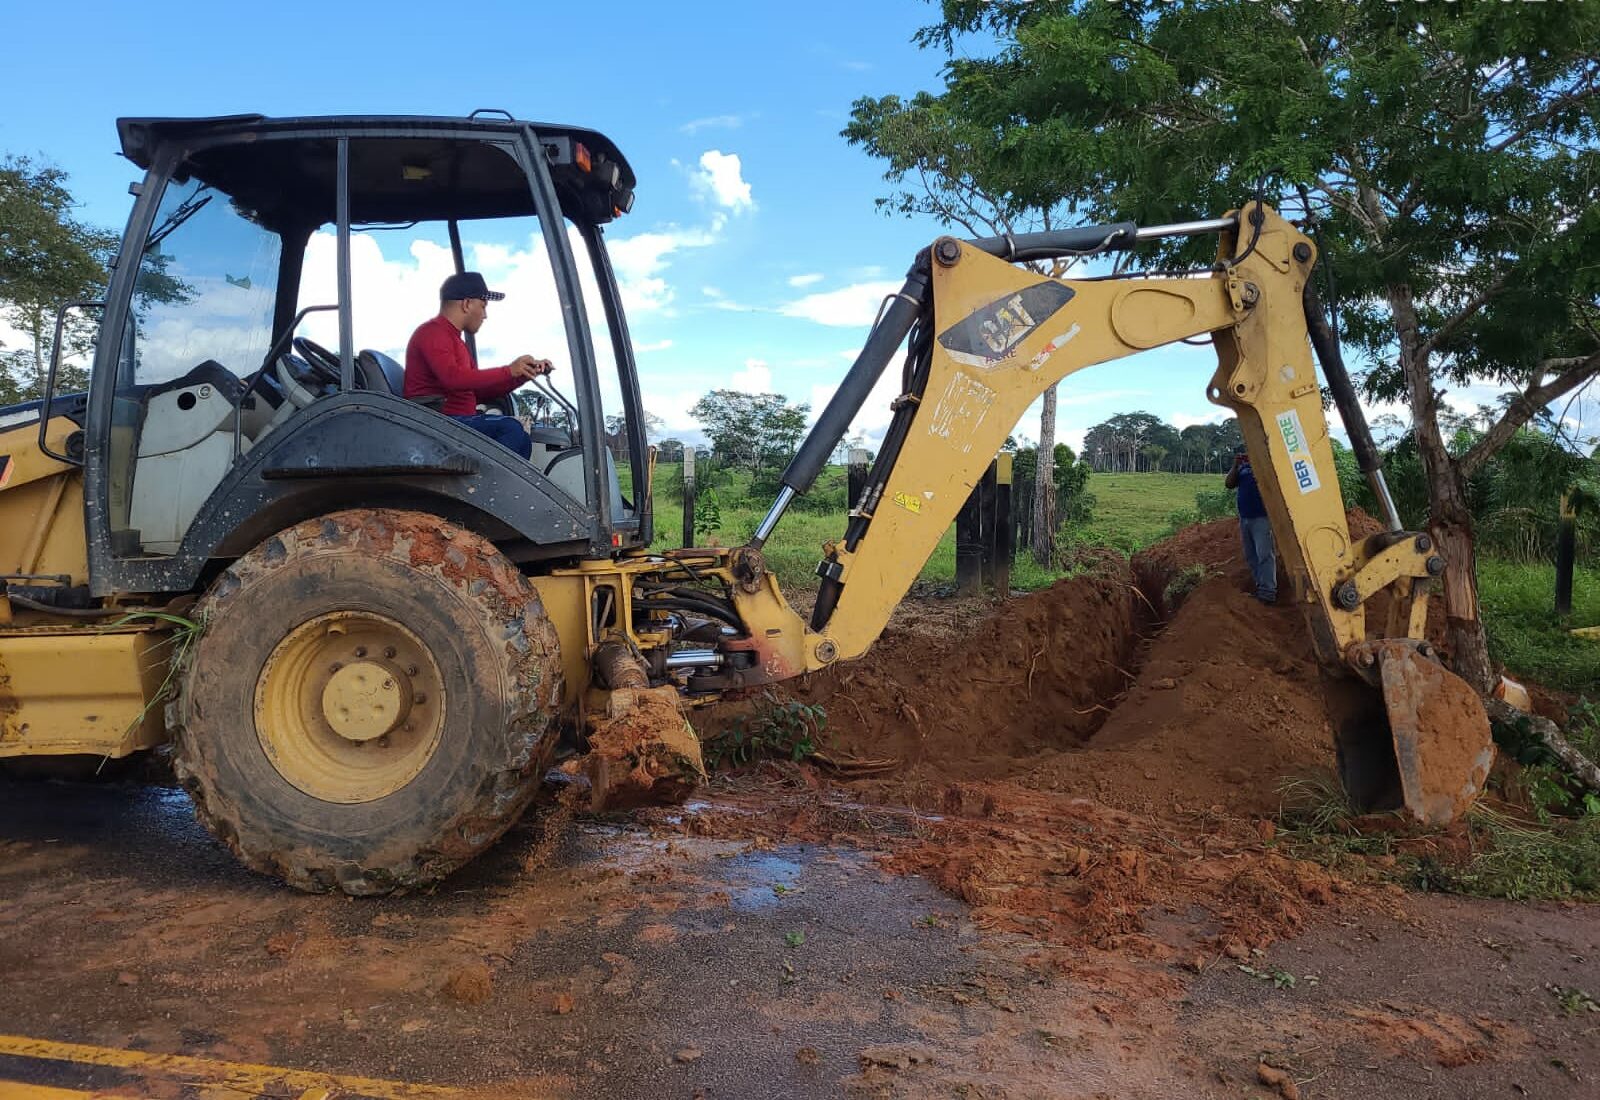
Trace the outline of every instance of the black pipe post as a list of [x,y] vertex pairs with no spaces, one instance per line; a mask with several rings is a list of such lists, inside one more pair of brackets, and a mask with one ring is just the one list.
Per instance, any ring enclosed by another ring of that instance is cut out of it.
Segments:
[[982,485],[981,481],[974,486],[956,518],[955,575],[957,596],[972,596],[980,593],[982,580],[982,560],[981,505]]
[[682,545],[687,548],[696,545],[695,530],[695,501],[696,493],[695,450],[691,447],[685,447],[683,454],[682,480],[683,484],[682,498],[683,506]]
[[1012,499],[1013,455],[1006,453],[996,457],[995,520],[993,534],[993,584],[995,595],[1002,599],[1009,598],[1012,565],[1014,558]]
[[985,586],[994,586],[996,579],[996,553],[997,541],[995,533],[998,517],[996,505],[998,488],[997,461],[992,460],[980,481],[978,488],[980,521],[980,559],[981,581]]
[[1562,494],[1556,549],[1555,612],[1562,617],[1570,616],[1572,612],[1576,540],[1576,516],[1571,504],[1570,491]]

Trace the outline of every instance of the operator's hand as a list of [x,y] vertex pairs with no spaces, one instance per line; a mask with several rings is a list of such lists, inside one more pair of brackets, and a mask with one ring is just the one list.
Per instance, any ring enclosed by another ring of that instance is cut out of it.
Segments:
[[527,381],[541,376],[550,374],[554,368],[552,363],[546,359],[537,359],[529,355],[521,355],[508,366],[513,377],[523,381]]

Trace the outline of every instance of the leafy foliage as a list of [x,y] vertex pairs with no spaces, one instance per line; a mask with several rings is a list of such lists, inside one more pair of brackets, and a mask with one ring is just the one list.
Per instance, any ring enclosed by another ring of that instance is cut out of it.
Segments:
[[[962,159],[977,187],[1020,206],[1068,209],[1088,222],[1158,224],[1206,217],[1240,206],[1252,193],[1316,219],[1325,270],[1337,268],[1342,339],[1363,354],[1369,392],[1410,404],[1434,529],[1460,568],[1470,568],[1473,532],[1462,483],[1538,411],[1600,374],[1600,268],[1585,260],[1600,250],[1600,207],[1592,201],[1600,167],[1600,10],[1592,5],[1453,4],[1167,3],[1158,0],[943,0],[940,21],[919,34],[919,43],[948,51],[941,91],[916,97],[915,107],[971,144]],[[1489,380],[1504,388],[1508,400],[1470,450],[1451,454],[1443,437],[1441,387]],[[1449,585],[1444,592],[1457,667],[1475,683],[1487,680],[1488,662],[1471,585]],[[1152,249],[1152,263],[1200,265],[1214,259],[1204,239],[1174,239]],[[900,104],[866,98],[855,103],[854,121],[866,125]]]
[[781,700],[769,691],[765,696],[767,705],[754,716],[736,721],[720,734],[706,741],[702,747],[707,766],[711,768],[742,765],[759,756],[772,756],[798,762],[815,753],[826,725],[826,713],[822,705],[801,703],[794,700]]
[[703,396],[690,410],[712,441],[716,455],[726,463],[739,465],[757,473],[792,456],[804,431],[810,407],[806,404],[791,405],[782,394],[753,394],[719,388]]
[[[105,261],[117,244],[116,236],[81,223],[73,217],[74,203],[63,171],[22,158],[0,159],[0,316],[29,337],[26,347],[0,347],[0,406],[39,397],[52,351],[54,309],[62,302],[91,297],[106,279]],[[81,325],[68,328],[71,350],[81,351],[92,338],[92,329]],[[67,370],[59,386],[65,392],[87,388],[87,377],[79,370]]]

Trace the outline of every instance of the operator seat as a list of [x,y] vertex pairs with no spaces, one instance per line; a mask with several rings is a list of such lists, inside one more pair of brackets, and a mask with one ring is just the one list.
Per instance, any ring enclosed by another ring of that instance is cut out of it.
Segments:
[[393,358],[372,349],[367,349],[357,353],[356,364],[360,388],[380,392],[387,392],[397,396],[404,396],[404,367]]

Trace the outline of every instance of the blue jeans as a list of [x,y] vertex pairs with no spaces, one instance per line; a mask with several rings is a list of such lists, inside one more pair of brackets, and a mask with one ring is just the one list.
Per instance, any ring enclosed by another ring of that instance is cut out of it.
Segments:
[[1255,597],[1265,602],[1275,602],[1277,587],[1275,546],[1269,520],[1266,516],[1252,517],[1240,516],[1240,529],[1245,558],[1255,586]]
[[514,416],[476,414],[468,416],[451,416],[457,421],[493,439],[526,459],[531,458],[531,440],[527,431]]

